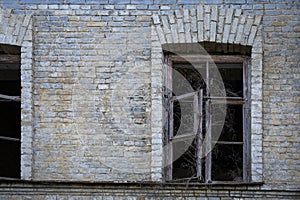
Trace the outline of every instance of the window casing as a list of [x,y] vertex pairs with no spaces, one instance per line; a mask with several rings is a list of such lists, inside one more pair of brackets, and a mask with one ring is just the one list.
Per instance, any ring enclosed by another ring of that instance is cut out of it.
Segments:
[[[165,130],[164,145],[167,146],[165,156],[165,181],[193,182],[249,182],[250,180],[250,114],[250,104],[249,83],[247,66],[250,58],[243,56],[212,56],[212,59],[202,58],[190,56],[188,60],[182,58],[174,55],[167,55],[166,60],[169,66],[165,71],[166,76],[164,101],[166,110],[165,121]],[[216,66],[224,84],[226,95],[214,95],[219,92],[210,92],[215,89],[213,84],[215,71],[214,64]],[[224,112],[224,125],[218,121],[218,113]],[[215,137],[211,132],[220,127],[221,133]],[[190,83],[191,89],[185,91],[185,85]],[[186,80],[182,81],[175,74],[179,74]]]

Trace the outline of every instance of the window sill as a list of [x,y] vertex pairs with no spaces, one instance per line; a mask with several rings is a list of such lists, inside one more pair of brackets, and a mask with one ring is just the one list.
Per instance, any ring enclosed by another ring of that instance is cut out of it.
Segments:
[[171,182],[166,182],[163,184],[168,185],[180,185],[197,186],[235,186],[233,187],[240,186],[261,186],[265,183],[263,182],[242,182],[220,181],[216,181],[209,183],[191,182],[175,182],[169,181]]
[[34,185],[42,185],[65,186],[71,185],[94,186],[126,186],[124,187],[131,186],[136,186],[138,187],[143,186],[147,186],[151,187],[155,186],[170,187],[176,186],[181,187],[179,186],[202,187],[208,188],[213,187],[249,187],[247,186],[252,187],[250,186],[257,187],[261,186],[265,183],[261,182],[220,182],[204,183],[200,183],[192,182],[194,183],[164,182],[141,181],[89,181],[85,180],[81,181],[65,180],[27,180],[7,178],[0,177],[0,184],[20,184],[25,185],[23,184]]

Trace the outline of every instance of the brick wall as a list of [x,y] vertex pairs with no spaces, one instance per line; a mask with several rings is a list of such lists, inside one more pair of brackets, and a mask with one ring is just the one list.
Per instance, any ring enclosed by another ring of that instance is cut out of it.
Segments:
[[97,10],[87,6],[69,5],[74,9],[60,10],[47,10],[49,15],[36,16],[35,45],[35,93],[38,94],[35,99],[36,112],[42,117],[37,118],[36,133],[34,143],[36,161],[34,168],[36,179],[90,179],[103,180],[111,179],[148,180],[150,175],[150,158],[146,153],[150,151],[149,120],[150,112],[149,107],[150,89],[149,85],[150,63],[149,27],[150,21],[150,14],[141,16],[134,10],[113,10],[111,6],[104,6],[109,9]]
[[[254,164],[265,183],[262,189],[299,189],[299,97],[299,48],[297,44],[299,35],[299,14],[296,1],[260,0],[214,0],[210,1],[180,0],[161,1],[157,0],[105,0],[101,1],[87,0],[57,0],[53,1],[31,0],[9,1],[1,0],[1,16],[5,16],[13,22],[24,21],[21,17],[8,17],[26,14],[32,18],[32,27],[33,39],[28,35],[26,43],[18,42],[22,48],[22,63],[24,75],[22,85],[28,88],[23,90],[23,110],[22,152],[22,179],[46,180],[69,180],[92,181],[110,180],[121,181],[141,181],[160,180],[161,174],[159,163],[161,152],[161,112],[154,105],[160,105],[159,90],[153,87],[154,83],[159,84],[161,72],[155,70],[162,58],[162,53],[156,51],[153,41],[153,26],[152,15],[162,15],[180,9],[194,9],[201,5],[213,5],[220,9],[231,8],[241,10],[243,14],[251,16],[262,15],[261,30],[261,44],[256,47],[262,49],[262,58],[257,60],[259,66],[263,67],[256,72],[263,78],[258,84],[262,84],[262,89],[253,87],[254,95],[262,92],[262,96],[255,96],[259,103],[255,104],[262,112],[254,112],[252,121],[258,124],[253,130],[258,127],[259,136],[253,157],[260,154],[261,166]],[[1,29],[1,43],[13,43],[3,36],[5,29]],[[33,65],[29,52],[33,45]],[[153,58],[157,59],[158,63],[153,62]]]

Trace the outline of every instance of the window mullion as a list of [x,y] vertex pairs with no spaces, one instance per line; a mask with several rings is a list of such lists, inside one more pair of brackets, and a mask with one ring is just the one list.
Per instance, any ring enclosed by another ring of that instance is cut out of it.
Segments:
[[206,182],[211,182],[211,149],[211,116],[211,101],[207,101],[206,104],[205,108],[206,110],[205,114],[206,116],[206,137],[207,139],[205,145],[206,162],[205,171],[206,172],[205,177]]
[[202,149],[203,139],[202,127],[203,113],[202,109],[203,103],[203,90],[202,88],[199,92],[198,99],[198,104],[199,106],[197,111],[198,117],[198,121],[197,126],[198,124],[197,131],[197,146],[196,144],[197,150],[197,162],[196,160],[197,166],[197,176],[199,180],[202,180],[202,164],[201,160],[203,155]]
[[173,101],[170,101],[169,112],[169,131],[168,140],[167,142],[168,146],[167,151],[168,149],[168,155],[169,155],[167,159],[168,167],[167,178],[168,180],[172,180],[173,178],[173,142],[171,141],[174,135],[173,131],[174,129],[174,108],[173,110],[174,105]]
[[206,94],[209,98],[210,94],[210,83],[209,68],[209,62],[206,62]]
[[251,181],[251,177],[250,173],[251,169],[251,165],[248,163],[251,163],[251,154],[248,152],[251,152],[250,142],[251,138],[250,133],[249,119],[250,111],[249,113],[250,102],[246,99],[250,98],[250,96],[248,88],[248,72],[247,68],[248,64],[248,60],[246,58],[243,63],[243,88],[244,88],[243,92],[243,96],[246,100],[245,99],[245,103],[243,106],[243,144],[244,142],[243,149],[243,181],[245,182],[249,182]]
[[173,137],[173,122],[174,124],[173,117],[173,101],[169,101],[172,97],[172,62],[169,61],[168,57],[166,57],[166,62],[165,69],[166,67],[165,86],[165,102],[167,106],[167,113],[166,117],[167,123],[165,141],[166,149],[166,153],[167,155],[165,159],[166,167],[166,180],[168,181],[172,180],[172,173],[173,169],[172,163],[173,155],[172,150],[173,152],[173,145],[171,140],[169,139]]
[[247,151],[248,153],[247,148],[247,136],[245,132],[246,131],[245,128],[246,123],[245,122],[245,105],[243,105],[243,116],[242,114],[243,118],[243,145],[244,143],[243,148],[243,181],[247,181],[248,174],[247,173],[247,156],[248,158]]
[[[211,101],[209,100],[207,101],[206,102],[205,109],[205,113],[206,125],[205,123],[206,129],[206,137],[207,139],[205,145],[205,152],[206,156],[205,163],[205,181],[207,182],[211,182]],[[207,60],[206,65],[206,96],[209,97],[210,97],[210,78],[209,63]]]

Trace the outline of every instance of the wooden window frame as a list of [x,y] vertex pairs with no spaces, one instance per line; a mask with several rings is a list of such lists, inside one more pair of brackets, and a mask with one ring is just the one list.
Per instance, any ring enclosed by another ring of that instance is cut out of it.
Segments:
[[[168,92],[165,91],[164,100],[165,105],[169,104],[171,99],[178,99],[185,95],[176,96],[172,96],[172,78],[173,63],[198,63],[196,62],[202,63],[206,62],[206,80],[209,80],[209,64],[212,60],[215,64],[222,63],[243,63],[243,97],[212,97],[209,93],[209,84],[206,84],[206,89],[208,96],[203,97],[203,90],[193,92],[198,98],[194,97],[194,103],[196,102],[200,108],[198,112],[203,113],[202,107],[204,99],[208,101],[205,105],[205,128],[206,128],[209,141],[208,145],[211,145],[211,142],[229,144],[243,144],[243,180],[237,183],[248,183],[251,182],[251,146],[250,142],[251,138],[250,121],[251,120],[250,113],[250,81],[249,76],[250,72],[248,66],[250,62],[250,58],[248,56],[222,55],[205,56],[181,55],[181,57],[174,55],[165,55],[165,62],[169,68],[165,72],[165,84],[168,89]],[[210,136],[211,132],[209,124],[211,120],[210,105],[220,103],[224,103],[228,105],[242,105],[243,114],[243,142],[238,142],[212,141]],[[202,155],[202,148],[197,148],[197,177],[199,181],[206,183],[236,183],[235,181],[212,181],[211,175],[212,165],[212,151],[209,152],[205,158],[205,177],[201,181],[202,173],[202,167],[200,155]],[[166,106],[168,110],[167,111],[165,117],[167,124],[164,130],[165,132],[165,144],[168,144],[170,140],[170,132],[172,135],[172,127],[170,127],[170,121],[172,121],[172,105]],[[177,179],[175,181],[172,177],[172,163],[166,167],[165,181],[169,182],[184,181],[184,179]],[[199,145],[202,139],[202,130],[199,129],[202,125],[202,114],[198,115],[199,122],[199,126],[197,132],[197,142]],[[166,157],[168,164],[173,156],[169,157],[170,153]],[[209,146],[204,148],[210,149]]]

